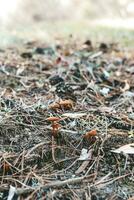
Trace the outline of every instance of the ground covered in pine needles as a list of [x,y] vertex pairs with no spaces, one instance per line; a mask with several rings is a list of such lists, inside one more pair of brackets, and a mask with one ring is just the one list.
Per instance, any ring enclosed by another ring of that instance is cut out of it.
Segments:
[[8,48],[0,50],[0,160],[0,199],[27,199],[48,200],[52,199],[56,200],[60,199],[69,200],[83,199],[88,200],[122,200],[131,199],[134,195],[134,180],[133,176],[134,158],[134,52],[124,48],[120,48],[120,44],[110,44],[102,43],[92,44],[91,40],[83,41],[74,40],[71,35],[67,40],[59,40],[53,45],[36,42],[29,42],[18,48]]

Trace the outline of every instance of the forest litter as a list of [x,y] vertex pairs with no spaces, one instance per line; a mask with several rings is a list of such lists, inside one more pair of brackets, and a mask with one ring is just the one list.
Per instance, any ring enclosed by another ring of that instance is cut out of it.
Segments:
[[58,200],[74,200],[78,199],[87,200],[128,200],[134,198],[134,89],[134,51],[120,47],[118,44],[94,44],[89,40],[82,42],[71,38],[68,40],[60,40],[52,45],[45,43],[33,42],[29,42],[18,48],[8,48],[0,52],[0,175],[0,199],[4,199],[13,200],[17,199]]

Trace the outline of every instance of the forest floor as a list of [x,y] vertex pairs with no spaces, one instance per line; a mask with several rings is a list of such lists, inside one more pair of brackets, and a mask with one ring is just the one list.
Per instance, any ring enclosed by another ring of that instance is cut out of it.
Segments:
[[0,50],[0,136],[0,157],[1,161],[0,170],[0,199],[37,199],[56,200],[60,199],[73,200],[79,199],[92,200],[127,200],[134,196],[134,177],[133,179],[134,159],[134,53],[132,49],[126,48],[117,43],[103,42],[94,43],[94,41],[87,40],[85,41],[79,40],[70,35],[67,39],[57,38],[55,43],[51,44],[47,42],[28,42],[23,45],[12,48],[4,48]]

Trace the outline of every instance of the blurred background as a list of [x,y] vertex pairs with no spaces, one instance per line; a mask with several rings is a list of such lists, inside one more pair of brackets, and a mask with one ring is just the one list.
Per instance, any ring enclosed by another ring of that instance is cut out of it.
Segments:
[[38,40],[45,40],[50,42],[54,40],[58,37],[64,37],[68,36],[72,34],[76,37],[84,37],[99,41],[106,40],[111,40],[122,41],[126,44],[131,45],[134,38],[134,1],[132,0],[78,0],[12,0],[0,0],[0,27],[1,25],[0,37],[1,45],[5,46],[10,45],[21,43],[25,41]]

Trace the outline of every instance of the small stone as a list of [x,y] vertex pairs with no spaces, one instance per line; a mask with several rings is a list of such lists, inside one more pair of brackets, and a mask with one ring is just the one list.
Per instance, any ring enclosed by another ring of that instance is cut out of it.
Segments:
[[21,54],[21,57],[24,58],[32,58],[32,53],[30,52],[25,52]]

